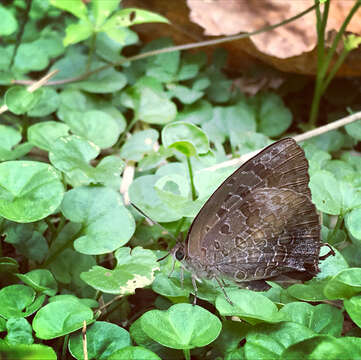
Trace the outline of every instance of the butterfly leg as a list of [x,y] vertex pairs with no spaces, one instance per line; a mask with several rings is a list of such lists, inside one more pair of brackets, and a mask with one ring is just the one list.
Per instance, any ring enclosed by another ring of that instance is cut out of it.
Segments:
[[321,260],[324,260],[330,256],[332,256],[330,255],[334,256],[336,255],[334,251],[331,246],[327,243],[325,243],[321,245],[326,246],[331,250],[328,253],[318,258]]
[[196,277],[192,275],[192,283],[194,290],[194,294],[193,305],[196,305],[197,295],[197,290],[198,292],[196,281]]
[[185,288],[184,287],[183,284],[184,286],[184,268],[185,267],[181,266],[180,277],[181,285],[181,289]]
[[216,276],[215,278],[217,282],[221,288],[226,299],[229,304],[233,306],[233,304],[229,297],[228,296],[224,288],[225,283],[223,282],[225,281],[218,279]]

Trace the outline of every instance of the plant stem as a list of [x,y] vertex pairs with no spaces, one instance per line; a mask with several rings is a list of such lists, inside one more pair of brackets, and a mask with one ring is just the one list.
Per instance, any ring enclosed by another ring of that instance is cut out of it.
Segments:
[[[357,0],[344,21],[339,31],[338,31],[326,56],[325,55],[324,39],[330,3],[330,0],[328,0],[325,5],[323,14],[321,14],[318,7],[316,9],[318,41],[317,48],[317,70],[315,90],[310,112],[309,123],[309,127],[313,128],[316,126],[319,110],[320,101],[323,94],[326,90],[333,78],[344,61],[349,52],[346,50],[343,51],[331,69],[330,68],[331,61],[336,51],[338,45],[341,40],[346,28],[355,12],[356,12],[361,5],[361,0]],[[328,70],[329,73],[325,81],[325,79]]]
[[44,268],[46,267],[55,260],[58,255],[62,252],[82,233],[83,229],[80,229],[80,230],[60,247],[49,256],[43,264],[42,267]]
[[90,49],[89,51],[87,64],[86,68],[86,72],[89,72],[91,68],[91,65],[96,46],[96,40],[97,34],[98,33],[94,32],[91,38]]
[[51,239],[54,239],[54,237],[56,234],[56,229],[54,225],[49,217],[48,217],[44,219],[46,220],[45,221],[48,226],[49,229],[51,233]]
[[187,218],[183,217],[182,218],[178,223],[175,233],[175,237],[177,238],[185,221],[185,219]]
[[344,48],[342,51],[342,52],[333,66],[326,78],[323,82],[321,90],[321,93],[324,93],[333,78],[346,58],[350,51]]
[[56,236],[54,238],[58,236],[58,235],[61,231],[65,225],[66,221],[66,220],[64,216],[61,216],[59,222],[59,223],[56,229]]
[[61,360],[66,360],[66,354],[68,345],[69,335],[68,333],[67,335],[65,335],[62,349]]
[[24,33],[25,27],[29,19],[30,9],[31,11],[32,0],[26,0],[26,4],[25,15],[22,21],[21,20],[20,28],[16,39],[16,43],[13,52],[10,62],[9,67],[10,70],[12,66],[13,66],[18,49],[21,44],[21,41]]
[[188,349],[183,349],[185,359],[188,360],[190,360],[191,359],[190,354],[190,350]]
[[191,187],[192,199],[194,202],[196,199],[196,191],[194,183],[193,175],[193,171],[191,163],[190,157],[187,156],[187,163],[189,174]]
[[330,231],[327,237],[327,242],[328,242],[332,239],[333,239],[337,232],[340,228],[342,224],[344,218],[343,215],[338,215],[337,221],[334,228],[333,229],[331,233]]
[[133,118],[128,125],[124,131],[119,138],[117,142],[114,147],[117,149],[118,148],[121,146],[125,138],[127,133],[131,130],[137,121],[139,120],[137,116],[134,116]]

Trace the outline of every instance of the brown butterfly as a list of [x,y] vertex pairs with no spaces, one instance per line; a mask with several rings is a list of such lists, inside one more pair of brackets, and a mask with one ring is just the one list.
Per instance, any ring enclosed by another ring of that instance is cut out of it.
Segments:
[[287,274],[306,280],[310,279],[319,272],[318,261],[332,254],[333,250],[323,257],[319,256],[321,246],[319,217],[311,200],[311,193],[309,187],[308,163],[303,150],[292,138],[286,138],[270,145],[240,167],[222,183],[203,206],[191,225],[185,243],[177,243],[170,253],[192,273],[192,280],[196,295],[197,289],[195,280],[205,278],[216,279],[223,290],[227,300],[231,303],[221,283],[222,279],[230,279],[239,283],[247,283],[249,288],[263,291],[267,285],[264,280]]

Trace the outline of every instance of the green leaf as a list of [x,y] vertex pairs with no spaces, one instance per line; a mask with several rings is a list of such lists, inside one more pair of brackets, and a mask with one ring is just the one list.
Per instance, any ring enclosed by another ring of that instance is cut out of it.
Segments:
[[111,14],[111,13],[119,7],[119,0],[108,0],[104,2],[105,1],[99,0],[95,0],[93,1],[92,2],[92,11],[95,21],[96,27],[100,27],[103,23]]
[[61,209],[64,216],[71,221],[82,224],[82,230],[77,238],[74,242],[74,247],[77,251],[88,255],[92,254],[96,255],[103,254],[113,251],[127,243],[133,234],[135,229],[135,223],[133,218],[129,211],[122,205],[122,201],[118,193],[108,188],[96,187],[79,187],[69,191],[65,194]]
[[142,288],[151,284],[154,279],[154,271],[159,270],[159,266],[154,255],[150,250],[137,247],[130,252],[130,248],[124,247],[117,250],[115,254],[117,261],[117,265],[113,271],[99,266],[95,266],[90,270],[81,274],[81,278],[88,284],[99,291],[107,293],[124,295],[134,293],[136,288]]
[[28,137],[30,143],[45,151],[49,151],[56,140],[61,137],[69,134],[69,126],[60,122],[50,121],[44,121],[46,122],[41,122],[31,125],[28,129],[27,137]]
[[361,140],[361,121],[356,121],[352,123],[345,126],[345,129],[348,135],[359,141]]
[[24,143],[16,146],[21,140],[21,133],[15,129],[9,126],[0,125],[0,161],[14,160],[27,154],[31,149],[32,145],[28,143]]
[[232,305],[221,295],[216,298],[216,307],[222,316],[238,316],[251,324],[256,324],[263,321],[270,322],[278,322],[280,319],[276,305],[270,300],[262,294],[252,291],[243,289],[232,291],[227,291],[227,294],[234,305]]
[[345,219],[345,224],[347,229],[353,237],[357,238],[355,239],[361,240],[361,209],[357,208],[346,214]]
[[306,141],[307,144],[312,144],[319,148],[321,150],[323,150],[327,152],[332,152],[340,150],[343,147],[345,138],[343,134],[340,132],[336,130],[334,130],[320,135]]
[[[15,69],[23,73],[26,73],[30,71],[40,71],[45,69],[49,65],[50,57],[50,51],[47,46],[44,46],[44,44],[41,40],[43,39],[39,39],[32,42],[20,44],[14,62],[14,69]],[[8,47],[13,51],[13,45]]]
[[74,111],[68,112],[64,118],[64,122],[69,126],[73,134],[81,136],[97,145],[98,146],[103,149],[113,146],[116,142],[121,132],[121,130],[117,122],[112,116],[105,112],[97,110],[89,110],[91,111],[82,112]]
[[339,180],[346,180],[346,181],[353,176],[355,172],[352,165],[347,162],[340,160],[329,160],[324,164],[323,169],[330,172],[331,173]]
[[333,306],[326,304],[322,304],[315,306],[302,302],[293,302],[287,304],[280,309],[280,313],[285,321],[289,321],[303,325],[317,333],[322,334],[327,334],[339,337],[341,334],[343,323],[343,316],[341,311]]
[[340,215],[342,208],[342,201],[341,194],[339,189],[339,185],[336,179],[330,172],[324,171],[319,171],[312,176],[310,180],[309,186],[311,190],[312,195],[312,199],[315,204],[317,209],[328,214],[335,215]]
[[[320,272],[316,275],[316,279],[324,279],[335,275],[341,271],[349,267],[349,266],[345,259],[342,255],[337,249],[333,248],[334,252],[335,252],[335,256],[330,256],[325,259],[326,260],[321,261],[319,266],[320,270]],[[320,256],[323,256],[327,254],[330,250],[327,246],[323,246],[325,247],[322,247],[320,252]]]
[[27,286],[23,285],[12,285],[4,287],[0,290],[0,315],[6,319],[13,318],[21,318],[26,317],[37,311],[45,300],[45,296],[41,296],[35,299],[35,291],[31,288]]
[[181,121],[185,121],[193,123],[199,125],[207,122],[212,119],[213,110],[212,105],[207,101],[202,99],[190,105],[185,105],[182,111],[177,114],[176,120]]
[[66,300],[51,302],[40,309],[34,317],[32,325],[37,337],[40,339],[48,340],[68,334],[83,327],[83,321],[91,322],[93,318],[93,313],[91,309],[77,301],[68,300]]
[[238,153],[242,155],[251,152],[258,150],[267,146],[271,144],[272,142],[269,138],[262,134],[258,133],[248,132],[243,132],[242,137],[237,139],[237,141]]
[[13,222],[7,222],[4,229],[3,234],[6,236],[5,241],[8,243],[12,244],[18,253],[26,257],[31,260],[35,261],[39,263],[43,261],[47,254],[49,249],[47,241],[42,233],[46,229],[42,229],[40,223],[36,224],[32,223],[21,224]]
[[[8,257],[0,257],[0,273],[13,273],[18,272],[19,265],[15,259]],[[0,326],[1,324],[1,319],[0,321]],[[1,330],[1,325],[0,328]]]
[[53,88],[47,87],[42,87],[39,92],[39,98],[36,104],[28,112],[29,117],[44,117],[51,114],[57,110],[60,102],[58,94]]
[[231,96],[232,81],[225,76],[220,70],[215,68],[214,66],[210,66],[205,73],[208,78],[210,82],[210,86],[206,89],[206,93],[209,100],[216,103],[223,103],[228,102]]
[[155,221],[160,222],[167,222],[179,220],[182,216],[174,210],[166,206],[159,197],[155,187],[156,182],[160,179],[160,176],[154,175],[147,175],[136,178],[132,183],[129,189],[129,195],[132,203],[133,203]]
[[57,292],[58,288],[57,284],[52,274],[49,270],[45,269],[36,269],[24,274],[16,274],[18,278],[24,282],[27,285],[31,287],[39,293],[43,293],[50,296],[54,296]]
[[[122,72],[117,71],[113,68],[109,68],[104,70],[103,70],[96,73],[87,78],[87,80],[81,81],[76,84],[76,87],[85,91],[92,93],[99,93],[104,94],[109,93],[113,93],[120,90],[124,88],[127,82],[126,76]],[[106,64],[99,62],[92,65],[92,69],[97,68]]]
[[87,39],[92,36],[94,30],[91,22],[87,20],[83,21],[81,21],[75,24],[71,24],[67,26],[66,31],[66,35],[64,38],[63,42],[64,46],[67,46],[78,43]]
[[361,327],[361,295],[356,295],[358,296],[354,296],[349,299],[344,300],[344,305],[347,312],[352,320],[352,321],[356,323],[358,327]]
[[20,86],[14,86],[6,91],[5,96],[5,103],[8,107],[10,111],[17,115],[23,114],[31,109],[38,102],[40,93],[30,92],[24,87]]
[[[6,324],[6,328],[8,333],[4,339],[10,344],[24,344],[31,345],[34,341],[32,335],[32,328],[26,319],[22,318],[10,318]],[[1,349],[0,351],[0,357],[1,355]]]
[[177,112],[176,105],[170,100],[168,98],[167,94],[163,91],[161,83],[156,80],[155,78],[143,77],[138,80],[136,84],[122,93],[121,97],[122,103],[124,106],[132,108],[135,112],[135,118],[151,124],[165,124],[175,119]]
[[94,290],[90,287],[80,278],[80,274],[85,271],[87,271],[96,264],[95,258],[91,256],[81,254],[70,249],[66,249],[59,254],[58,254],[55,260],[50,264],[50,268],[56,280],[66,285],[67,288],[75,294],[82,296],[94,296],[95,294]]
[[188,181],[184,175],[172,174],[170,175],[166,175],[160,178],[154,185],[159,197],[168,208],[173,209],[182,216],[187,217],[195,217],[204,203],[203,199],[198,199],[195,201],[191,201],[190,190],[190,186]]
[[151,351],[143,347],[139,346],[128,346],[118,350],[108,357],[107,360],[140,360],[138,359],[147,360],[161,360],[161,358]]
[[[88,355],[89,359],[108,360],[109,356],[118,350],[131,345],[130,335],[126,330],[115,324],[102,321],[97,321],[88,327],[86,332],[88,348]],[[69,340],[69,345],[68,345],[71,355],[77,359],[83,359],[84,357],[82,333],[72,334]]]
[[26,345],[24,344],[10,344],[4,340],[0,340],[0,356],[5,359],[15,359],[38,360],[56,360],[57,356],[55,352],[51,347],[39,344]]
[[[111,116],[118,124],[120,130],[118,131],[123,132],[126,127],[126,121],[124,117],[120,111],[116,107],[111,105],[108,101],[102,101],[97,97],[82,92],[78,90],[71,89],[64,91],[60,94],[61,104],[58,112],[58,116],[61,120],[65,121],[68,116],[79,116],[89,111],[94,110],[101,111]],[[77,115],[73,115],[76,111]]]
[[10,35],[16,31],[18,26],[16,19],[13,15],[11,11],[10,11],[6,8],[2,6],[0,6],[0,16],[1,20],[0,27],[0,35],[2,36],[6,36]]
[[98,308],[99,304],[96,300],[87,298],[79,298],[73,295],[65,294],[63,295],[59,295],[49,298],[49,303],[55,302],[59,302],[68,301],[79,303],[79,304],[84,305],[91,308]]
[[[73,187],[85,185],[92,183],[101,183],[104,178],[100,171],[90,165],[89,162],[99,155],[100,148],[94,144],[80,137],[72,135],[73,136],[66,136],[58,138],[53,145],[49,154],[50,162],[58,169],[62,171],[66,174],[68,182],[72,184]],[[114,172],[113,177],[117,177],[118,171]]]
[[292,122],[292,114],[290,110],[286,108],[280,96],[276,94],[272,93],[266,93],[261,96],[260,103],[260,107],[258,115],[259,119],[259,132],[261,132],[267,136],[271,137],[275,137],[279,136],[283,133],[288,129]]
[[176,350],[171,348],[167,348],[161,345],[150,338],[143,330],[141,326],[141,318],[139,318],[135,321],[134,321],[130,327],[130,331],[131,337],[136,344],[144,347],[156,353],[162,359],[166,359],[168,358],[174,360],[180,360],[184,359],[184,354],[180,350]]
[[53,167],[47,164],[33,161],[8,161],[0,164],[0,215],[7,219],[19,222],[31,222],[39,220],[53,213],[58,207],[63,199],[64,189],[57,173]]
[[133,8],[128,8],[117,11],[104,25],[104,29],[107,29],[115,27],[128,27],[133,25],[138,24],[153,22],[169,23],[167,19],[162,16],[152,12],[145,10]]
[[157,142],[159,135],[157,131],[153,129],[146,129],[148,130],[139,131],[135,133],[129,138],[127,140],[121,148],[120,151],[120,156],[128,160],[138,161],[142,159],[145,154],[151,152],[154,148]]
[[361,43],[361,37],[356,35],[357,34],[348,34],[348,35],[344,37],[343,41],[344,43],[344,47],[346,51],[351,51],[358,48],[358,47]]
[[[218,337],[212,345],[214,349],[217,353],[219,352],[226,359],[233,359],[232,355],[229,354],[237,351],[237,349],[242,350],[243,354],[244,347],[239,348],[240,343],[245,337],[249,331],[252,327],[248,324],[244,322],[235,321],[227,320],[222,321],[222,331]],[[240,360],[244,360],[244,355],[239,358]],[[238,359],[235,355],[234,359]]]
[[251,329],[246,338],[245,351],[246,359],[279,359],[283,351],[291,345],[298,342],[315,336],[314,332],[306,327],[296,323],[290,322],[282,322],[278,324],[259,324]]
[[303,359],[318,360],[328,360],[351,359],[355,359],[361,357],[361,344],[359,338],[345,337],[337,339],[331,336],[324,335],[320,335],[305,340],[292,345],[282,353],[282,359],[293,360]]
[[202,130],[196,126],[190,123],[184,122],[174,122],[164,127],[162,131],[162,142],[165,147],[170,147],[174,148],[189,157],[198,154],[203,154],[208,152],[210,148],[209,145],[209,141],[206,134]]
[[187,104],[191,104],[195,102],[200,99],[203,95],[204,93],[201,91],[195,90],[183,85],[175,84],[170,84],[166,87],[168,88],[168,93],[171,97],[175,97],[179,99],[182,103]]
[[344,270],[343,270],[329,280],[326,285],[324,289],[324,294],[330,299],[344,299],[350,298],[356,294],[361,292],[361,268],[349,268]]
[[74,0],[70,1],[66,0],[50,0],[51,5],[52,5],[58,8],[66,11],[69,12],[80,19],[86,19],[87,17],[87,9],[85,5],[82,1],[83,0]]
[[327,279],[320,280],[316,279],[313,279],[306,284],[294,284],[287,288],[287,293],[291,296],[297,299],[305,301],[320,301],[325,300],[328,298],[324,295],[323,290],[327,283]]
[[189,296],[189,292],[187,289],[178,287],[172,280],[173,279],[166,275],[162,273],[158,273],[155,278],[152,284],[152,290],[157,293],[164,296],[169,297],[187,297]]
[[149,311],[142,315],[141,320],[141,326],[144,332],[152,339],[165,346],[176,349],[193,349],[191,348],[206,346],[217,338],[221,330],[222,325],[219,319],[214,315],[208,311],[198,306],[194,306],[190,304],[175,304],[166,311],[153,310]]
[[[82,52],[75,51],[71,46],[64,56],[54,63],[49,71],[58,70],[58,73],[51,80],[64,80],[68,78],[75,77],[79,76],[79,74],[83,74],[85,69],[87,65],[87,58]],[[69,90],[63,92],[68,93]],[[77,100],[74,97],[73,101]]]

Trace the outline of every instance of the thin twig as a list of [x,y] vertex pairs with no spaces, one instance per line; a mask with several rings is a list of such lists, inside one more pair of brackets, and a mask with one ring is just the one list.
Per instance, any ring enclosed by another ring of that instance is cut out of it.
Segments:
[[[48,85],[60,85],[80,81],[85,79],[94,74],[109,68],[119,66],[125,63],[130,62],[165,53],[184,50],[216,45],[249,37],[272,30],[275,28],[282,26],[295,20],[301,17],[315,9],[317,4],[308,8],[302,12],[277,24],[269,25],[255,31],[251,32],[228,36],[216,39],[193,43],[182,45],[174,46],[156,50],[154,50],[126,58],[125,57],[121,60],[115,63],[105,65],[76,77],[55,81],[49,82]],[[24,85],[32,84],[34,82],[30,80],[14,80],[13,83]]]
[[87,344],[86,329],[86,322],[85,320],[83,321],[82,336],[83,350],[84,360],[88,360]]
[[[298,135],[292,137],[297,142],[301,142],[320,135],[339,128],[354,122],[361,119],[361,111],[338,120],[331,123]],[[204,169],[210,171],[214,171],[221,168],[233,166],[239,166],[254,156],[263,149],[260,149],[243,155],[238,158],[223,162]]]
[[[44,77],[37,81],[27,88],[27,91],[31,93],[35,91],[41,87],[52,77],[57,73],[58,73],[58,70],[53,70],[53,71],[46,75]],[[7,111],[8,109],[7,105],[4,104],[4,105],[0,107],[0,114],[1,114]],[[14,84],[14,81],[13,82]]]
[[128,191],[130,186],[133,181],[135,172],[135,162],[133,161],[128,161],[124,169],[120,188],[120,192],[123,196],[124,203],[125,205],[129,205],[130,204],[130,200]]

